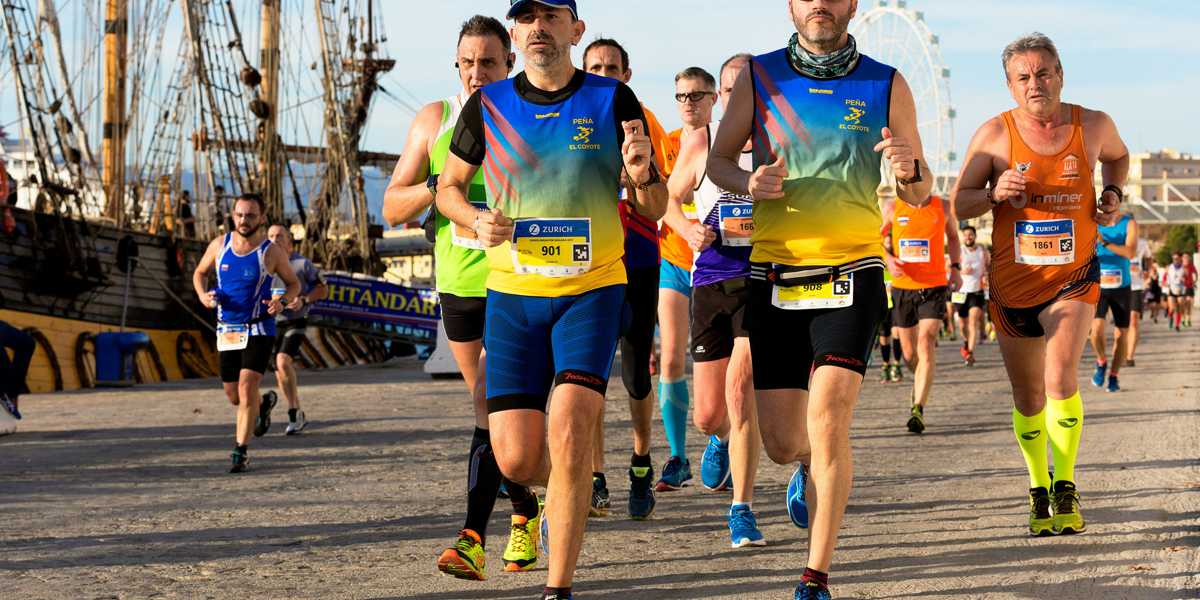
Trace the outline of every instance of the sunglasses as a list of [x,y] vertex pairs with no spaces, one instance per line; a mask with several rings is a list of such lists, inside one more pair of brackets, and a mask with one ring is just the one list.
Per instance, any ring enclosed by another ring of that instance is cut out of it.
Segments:
[[679,103],[691,102],[696,103],[711,95],[715,97],[715,92],[707,91],[694,91],[696,92],[684,93],[678,93],[674,95],[675,100]]

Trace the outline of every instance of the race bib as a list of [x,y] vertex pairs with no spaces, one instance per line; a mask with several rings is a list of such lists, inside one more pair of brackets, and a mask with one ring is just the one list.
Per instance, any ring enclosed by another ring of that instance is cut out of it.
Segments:
[[772,293],[772,303],[775,307],[787,310],[807,310],[841,308],[853,305],[853,274],[845,274],[835,280],[787,287],[773,286]]
[[965,292],[953,292],[951,296],[951,300],[953,304],[966,304],[968,294]]
[[1019,264],[1036,265],[1064,265],[1073,263],[1075,258],[1074,222],[1070,218],[1059,220],[1017,221],[1015,225],[1015,262]]
[[730,247],[751,247],[751,237],[754,231],[753,208],[752,204],[722,204],[718,206],[719,214],[719,228],[722,245]]
[[249,326],[244,324],[218,324],[217,329],[217,346],[218,352],[234,351],[243,350],[247,347],[249,338]]
[[515,274],[535,274],[551,277],[565,277],[583,274],[590,269],[592,244],[590,228],[590,218],[564,218],[560,219],[520,219],[515,224],[512,243],[512,254]]
[[903,238],[899,240],[899,257],[902,261],[912,263],[930,263],[930,240],[924,239],[905,239]]
[[[484,246],[478,239],[476,232],[470,229],[451,222],[452,240],[452,245],[473,250],[485,250]],[[471,202],[472,206],[479,210],[487,210],[487,203],[477,202]]]
[[1101,269],[1100,285],[1102,289],[1116,289],[1124,287],[1123,274],[1121,269]]

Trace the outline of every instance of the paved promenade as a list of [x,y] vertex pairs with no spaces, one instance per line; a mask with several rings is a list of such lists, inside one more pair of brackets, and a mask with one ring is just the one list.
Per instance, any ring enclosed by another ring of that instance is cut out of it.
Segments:
[[[471,420],[468,400],[459,381],[430,381],[415,362],[302,374],[302,396],[312,425],[301,437],[283,437],[283,406],[269,435],[252,443],[250,474],[227,475],[234,414],[213,380],[123,390],[31,396],[21,402],[26,416],[17,435],[0,437],[0,598],[311,598],[532,599],[544,584],[545,568],[522,574],[502,573],[500,557],[507,534],[508,502],[501,499],[490,529],[488,582],[465,582],[437,575],[433,560],[461,525]],[[1105,395],[1086,382],[1091,368],[1080,371],[1087,414],[1078,477],[1088,532],[1074,537],[1032,539],[1025,535],[1027,475],[1011,431],[1009,390],[995,343],[982,346],[976,368],[960,367],[955,343],[941,344],[941,369],[922,438],[906,433],[908,385],[878,384],[870,372],[853,430],[857,476],[831,580],[837,598],[1138,599],[1200,599],[1200,330],[1179,334],[1148,324],[1137,367],[1122,373],[1123,392]],[[591,521],[575,587],[580,600],[655,598],[789,598],[804,562],[806,532],[791,527],[782,499],[790,470],[763,459],[755,504],[768,547],[730,550],[724,519],[730,497],[693,488],[661,495],[653,520],[634,523],[623,516],[631,438],[623,388],[614,380],[607,413],[613,516]],[[657,418],[653,458],[657,469],[667,455]],[[689,455],[697,469],[704,439],[690,431]]]

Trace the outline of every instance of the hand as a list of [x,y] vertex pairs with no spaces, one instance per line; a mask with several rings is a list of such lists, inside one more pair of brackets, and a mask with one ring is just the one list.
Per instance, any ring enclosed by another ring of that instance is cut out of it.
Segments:
[[962,277],[958,270],[954,269],[950,269],[950,276],[948,284],[949,291],[954,292],[960,290],[962,286]]
[[1013,169],[1009,169],[1002,173],[993,191],[993,198],[998,201],[1006,201],[1010,202],[1019,200],[1026,188],[1026,177],[1021,173]]
[[888,162],[894,175],[898,180],[905,179],[910,179],[916,176],[915,157],[911,143],[907,139],[900,137],[894,137],[889,127],[883,127],[882,132],[883,140],[874,147],[874,152],[882,152],[884,160]]
[[1103,213],[1114,214],[1118,211],[1121,203],[1121,198],[1114,192],[1110,190],[1102,192],[1099,200],[1098,207],[1099,211]]
[[784,197],[783,188],[783,181],[788,177],[788,171],[783,157],[781,152],[772,164],[759,166],[752,174],[747,186],[751,196],[756,200],[767,200],[780,199]]
[[305,297],[301,295],[285,306],[289,311],[295,311],[299,310],[305,306]]
[[218,305],[218,292],[215,290],[211,290],[200,296],[201,303],[208,309],[215,309]]
[[489,248],[498,246],[506,241],[511,240],[514,229],[514,221],[504,215],[499,208],[494,208],[489,211],[479,211],[474,227],[478,239],[484,246]]
[[711,246],[716,238],[716,233],[709,227],[701,223],[693,223],[690,228],[686,231],[684,237],[691,249],[695,252],[701,252]]
[[644,183],[650,179],[650,159],[652,152],[651,138],[642,132],[643,124],[641,120],[623,121],[624,141],[622,148],[622,155],[626,171],[634,186]]
[[899,258],[892,256],[888,256],[886,260],[888,269],[893,278],[898,278],[903,277],[905,273],[903,268],[907,264]]
[[263,304],[267,305],[267,311],[269,315],[275,315],[279,313],[283,310],[284,306],[280,298],[272,298],[268,300],[263,300]]

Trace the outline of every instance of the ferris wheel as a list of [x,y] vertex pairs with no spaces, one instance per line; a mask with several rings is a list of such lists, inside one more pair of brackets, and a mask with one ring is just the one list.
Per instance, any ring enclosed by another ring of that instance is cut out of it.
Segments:
[[942,61],[938,38],[928,27],[921,12],[908,8],[906,0],[877,0],[874,6],[859,14],[852,24],[850,32],[856,39],[859,50],[877,60],[894,67],[903,75],[912,90],[917,110],[918,126],[924,154],[934,178],[933,193],[943,195],[949,193],[950,183],[958,175],[950,170],[957,157],[954,148],[953,121],[956,115],[951,103],[950,86],[950,70]]

